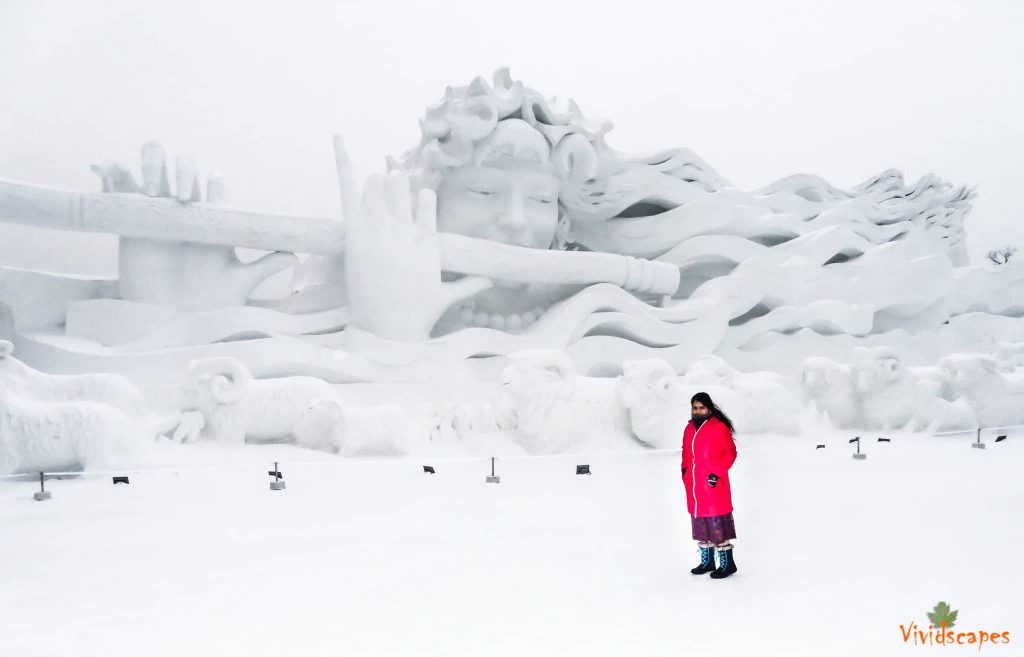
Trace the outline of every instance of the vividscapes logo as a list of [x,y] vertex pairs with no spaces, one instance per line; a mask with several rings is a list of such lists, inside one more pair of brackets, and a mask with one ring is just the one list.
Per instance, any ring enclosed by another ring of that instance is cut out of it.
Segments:
[[1011,639],[1009,631],[990,631],[974,630],[968,631],[954,630],[959,610],[952,610],[948,603],[940,601],[927,616],[930,623],[926,630],[913,621],[906,625],[900,624],[900,631],[904,643],[919,646],[976,646],[979,652],[984,645],[1008,645]]

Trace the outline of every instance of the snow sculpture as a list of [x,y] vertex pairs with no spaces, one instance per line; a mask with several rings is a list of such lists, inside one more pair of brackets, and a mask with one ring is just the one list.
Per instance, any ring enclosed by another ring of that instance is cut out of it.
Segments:
[[14,393],[4,382],[0,383],[0,474],[109,468],[126,462],[136,454],[141,444],[140,425],[115,407],[88,401],[40,401]]
[[700,390],[706,391],[730,416],[739,432],[752,433],[772,431],[786,433],[794,432],[799,422],[800,403],[781,376],[767,372],[746,373],[736,370],[720,357],[710,355],[697,358],[679,379],[685,393],[687,406],[691,395]]
[[840,364],[826,358],[816,357],[805,359],[801,365],[801,385],[805,403],[827,414],[834,427],[843,428],[931,430],[959,429],[973,426],[976,420],[972,409],[966,404],[945,399],[946,388],[944,378],[940,379],[928,368],[905,368],[900,358],[891,348],[858,348],[853,365]]
[[568,355],[558,350],[526,350],[510,355],[510,365],[502,372],[503,385],[516,412],[518,431],[526,437],[524,447],[536,453],[558,453],[588,442],[591,446],[612,445],[623,442],[623,437],[629,436],[629,422],[623,405],[621,383],[616,379],[577,376]]
[[319,399],[334,400],[334,390],[327,382],[311,377],[288,377],[258,380],[238,361],[230,358],[217,357],[190,362],[184,410],[201,412],[204,422],[201,436],[232,443],[276,441],[290,439],[301,445],[324,446],[332,444],[332,421],[317,415],[325,412],[326,405],[312,402]]
[[857,394],[850,366],[822,357],[809,357],[801,363],[800,381],[803,401],[805,405],[814,407],[818,411],[826,414],[834,427],[854,427],[860,419],[860,406],[857,400]]
[[678,384],[675,369],[662,359],[644,359],[635,361],[628,361],[623,364],[622,389],[622,403],[627,410],[631,429],[634,435],[647,445],[656,448],[674,448],[682,445],[682,431],[690,416],[689,399]]
[[[250,293],[261,282],[275,273],[295,265],[298,261],[294,255],[282,253],[269,254],[252,263],[244,264],[237,258],[233,247],[176,240],[172,241],[123,237],[119,241],[119,290],[121,299],[181,310],[200,310],[245,305]],[[142,146],[142,188],[136,184],[130,172],[119,165],[104,161],[95,163],[92,168],[101,178],[103,193],[144,194],[149,197],[171,197],[164,149],[158,142],[150,141]],[[176,167],[177,193],[172,196],[182,203],[201,202],[197,164],[192,156],[182,155],[177,158]],[[210,175],[207,187],[207,204],[224,202],[223,180],[217,175]]]
[[[963,223],[975,192],[929,174],[912,183],[891,169],[847,190],[802,173],[753,191],[737,190],[694,152],[679,148],[631,158],[605,143],[612,123],[587,117],[573,101],[561,107],[500,69],[493,78],[447,89],[442,101],[425,112],[418,144],[357,190],[341,139],[335,143],[344,221],[268,214],[226,207],[221,178],[210,176],[204,201],[194,158],[177,158],[173,193],[164,150],[153,141],[143,146],[141,185],[119,164],[97,162],[102,193],[79,193],[0,180],[0,220],[62,230],[114,233],[120,237],[118,280],[93,279],[0,268],[0,336],[15,342],[26,363],[50,373],[119,372],[140,384],[178,384],[185,362],[230,356],[259,377],[314,376],[329,382],[427,382],[455,387],[467,381],[494,381],[511,353],[556,349],[568,357],[574,383],[590,389],[589,376],[616,376],[627,362],[658,358],[685,378],[675,382],[684,398],[692,386],[703,386],[733,412],[742,431],[792,430],[799,414],[787,377],[799,377],[803,394],[841,426],[900,422],[902,417],[865,416],[862,395],[905,389],[929,414],[943,391],[943,375],[902,366],[890,381],[873,370],[853,371],[858,347],[888,345],[903,364],[933,364],[944,356],[1024,339],[1018,291],[1024,290],[1024,267],[967,268]],[[500,409],[456,403],[432,424],[435,434],[467,435],[502,427]],[[519,391],[521,431],[538,439],[558,400],[576,399],[554,384],[557,368],[552,364],[551,397]],[[293,266],[293,294],[275,300],[249,298],[258,282]],[[206,421],[205,435],[221,434],[206,414],[185,416],[178,435],[187,440]],[[634,428],[644,440],[663,445],[656,421],[631,412]],[[250,266],[237,261],[236,246],[275,252]],[[629,386],[659,385],[659,369],[639,369]],[[310,430],[310,444],[327,444],[326,429]],[[808,352],[828,359],[798,366]],[[693,361],[711,353],[722,361]]]
[[936,385],[935,381],[921,380],[902,365],[901,359],[891,349],[880,347],[868,349],[861,348],[852,369],[857,402],[860,406],[860,423],[867,428],[887,429],[904,427],[909,428],[954,429],[972,426],[975,421],[970,408],[963,404],[953,404],[942,398],[943,388]]
[[1024,381],[1019,374],[1006,373],[999,362],[990,356],[979,354],[953,354],[942,359],[938,364],[948,379],[952,397],[966,400],[975,413],[982,426],[1000,426],[1024,422]]
[[43,373],[23,363],[13,356],[13,344],[6,340],[0,340],[0,385],[16,394],[33,398],[41,402],[91,401],[112,406],[129,415],[141,415],[145,409],[145,400],[140,390],[126,377],[114,374],[54,375]]
[[337,399],[317,398],[311,400],[300,423],[296,438],[298,445],[334,452],[344,456],[393,456],[408,454],[413,448],[410,419],[405,409],[392,403],[357,408],[350,405],[342,405]]

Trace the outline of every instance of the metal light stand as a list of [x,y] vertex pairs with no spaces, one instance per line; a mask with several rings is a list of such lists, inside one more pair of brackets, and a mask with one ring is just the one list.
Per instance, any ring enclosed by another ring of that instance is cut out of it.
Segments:
[[866,460],[867,454],[860,452],[860,438],[859,436],[849,442],[856,442],[856,452],[852,455],[854,459],[859,460]]
[[272,476],[276,479],[270,483],[270,490],[283,490],[286,488],[286,484],[278,467],[278,462],[274,462],[274,470],[269,472],[268,475]]
[[985,449],[986,445],[981,442],[981,426],[977,430],[977,437],[976,442],[972,443],[970,447],[980,449]]
[[52,498],[51,492],[45,490],[44,481],[44,473],[40,471],[39,476],[40,486],[40,490],[34,493],[33,497],[37,501],[41,501],[48,500]]
[[491,474],[486,477],[486,483],[500,483],[500,477],[495,475],[495,458],[491,456]]

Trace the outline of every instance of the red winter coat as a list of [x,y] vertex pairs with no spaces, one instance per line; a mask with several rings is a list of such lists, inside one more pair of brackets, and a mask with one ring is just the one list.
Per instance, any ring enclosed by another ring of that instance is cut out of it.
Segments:
[[[688,513],[695,517],[708,517],[728,514],[733,511],[728,473],[737,456],[735,443],[726,425],[715,417],[709,417],[696,431],[692,420],[686,424],[683,436],[682,455],[683,481],[686,493]],[[713,489],[709,484],[708,476],[712,472],[720,478]]]

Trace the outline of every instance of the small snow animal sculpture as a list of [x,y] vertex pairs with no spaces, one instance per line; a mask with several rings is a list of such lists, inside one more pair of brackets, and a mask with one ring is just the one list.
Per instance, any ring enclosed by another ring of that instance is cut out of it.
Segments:
[[0,474],[70,470],[88,470],[109,468],[134,455],[141,442],[142,433],[137,422],[115,407],[91,401],[66,401],[46,402],[18,395],[4,383],[0,381]]
[[657,448],[673,448],[681,444],[683,431],[690,414],[689,404],[678,384],[675,369],[667,362],[660,359],[644,359],[624,362],[622,382],[623,404],[627,410],[630,424],[634,435],[645,444]]
[[[409,453],[411,428],[409,416],[403,407],[391,404],[383,404],[366,407],[344,406],[335,399],[321,398],[311,401],[308,412],[299,429],[299,444],[335,452],[343,456],[395,456]],[[320,429],[323,425],[329,427],[328,442],[318,444],[311,442],[323,439]]]
[[329,430],[329,422],[319,423],[304,416],[319,405],[310,405],[313,400],[320,398],[333,399],[335,395],[333,388],[323,380],[312,377],[300,376],[255,380],[248,369],[236,359],[225,357],[215,357],[190,362],[185,393],[186,403],[185,411],[199,411],[203,416],[202,436],[231,443],[276,441],[289,439],[306,444],[327,444],[331,439],[327,436],[295,435],[296,428],[311,430],[317,426],[323,426],[325,431]]
[[860,419],[860,405],[856,392],[850,366],[822,357],[811,357],[803,360],[801,366],[800,383],[804,405],[814,404],[817,410],[826,414],[834,427],[841,428],[856,427]]
[[990,356],[979,354],[954,354],[941,359],[938,364],[948,378],[950,390],[955,397],[964,399],[974,411],[979,422],[984,426],[996,426],[1016,424],[1024,421],[1024,387],[1021,383],[1018,376],[1005,373],[1002,364]]
[[54,375],[40,372],[13,357],[13,342],[0,339],[0,384],[4,385],[14,393],[41,401],[92,401],[116,407],[126,414],[134,416],[143,413],[145,409],[145,399],[140,390],[128,379],[121,375],[105,373],[73,375]]
[[857,348],[852,369],[855,388],[859,397],[863,427],[881,429],[906,428],[910,430],[927,427],[931,430],[962,428],[969,426],[974,421],[970,409],[962,404],[954,404],[939,397],[932,381],[920,380],[909,370],[903,367],[901,360],[894,350],[887,347]]
[[610,443],[632,435],[622,398],[621,382],[617,379],[576,376],[569,356],[562,351],[541,349],[516,352],[509,356],[510,363],[502,372],[504,387],[516,412],[518,429],[526,438],[524,447],[535,452],[561,452],[573,445]]

